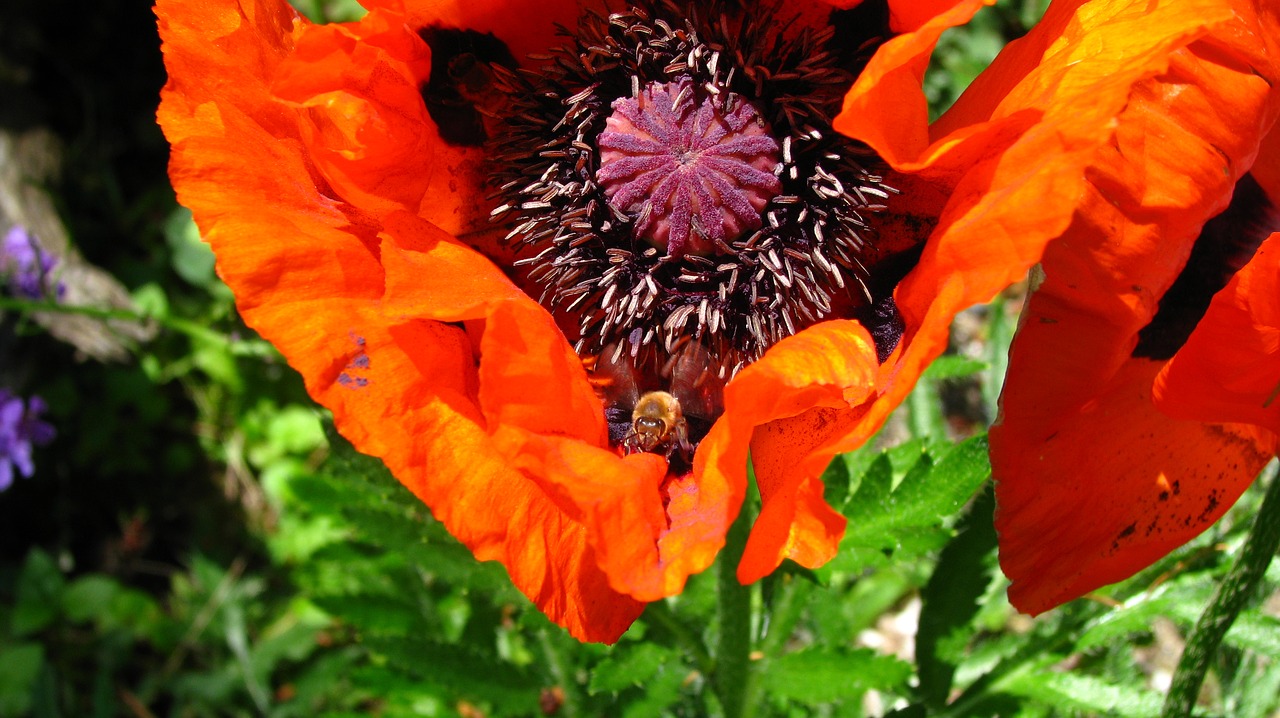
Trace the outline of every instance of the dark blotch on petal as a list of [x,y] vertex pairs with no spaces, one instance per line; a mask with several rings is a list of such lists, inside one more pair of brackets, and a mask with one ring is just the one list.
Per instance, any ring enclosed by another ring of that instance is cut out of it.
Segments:
[[856,317],[870,333],[875,344],[878,360],[882,363],[886,361],[898,344],[905,330],[905,325],[899,313],[892,295],[886,295],[876,299],[873,303],[858,308]]
[[1194,245],[1186,266],[1165,295],[1161,298],[1157,312],[1149,324],[1139,332],[1139,341],[1131,356],[1161,360],[1170,359],[1184,344],[1209,307],[1212,297],[1226,285],[1232,276],[1250,260],[1263,240],[1272,232],[1280,229],[1280,214],[1251,175],[1245,175],[1237,184],[1227,209],[1207,222]]
[[863,70],[878,47],[894,36],[889,27],[889,10],[887,0],[865,0],[853,9],[832,11],[828,22],[835,31],[825,49],[837,58],[837,65],[842,69],[856,76]]
[[517,63],[506,44],[491,34],[470,30],[433,26],[421,30],[419,34],[432,50],[431,73],[421,90],[428,113],[438,126],[441,139],[450,144],[464,146],[481,146],[488,138],[484,122],[486,104],[501,100],[495,96],[498,91],[492,84],[492,74],[487,65],[496,64],[515,69]]

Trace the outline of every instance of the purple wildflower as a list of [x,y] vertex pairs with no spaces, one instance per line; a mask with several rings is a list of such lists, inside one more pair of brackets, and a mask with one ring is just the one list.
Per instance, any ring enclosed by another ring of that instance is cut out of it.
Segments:
[[39,417],[47,408],[46,402],[38,396],[33,396],[27,401],[0,387],[0,491],[4,491],[12,484],[14,468],[25,478],[29,478],[34,474],[33,445],[43,445],[49,443],[55,436],[54,428]]
[[14,296],[29,299],[44,299],[52,292],[54,299],[61,299],[66,287],[60,282],[53,283],[51,273],[58,260],[55,256],[43,250],[36,238],[20,226],[14,226],[6,234],[0,248],[0,273],[7,275],[9,290]]

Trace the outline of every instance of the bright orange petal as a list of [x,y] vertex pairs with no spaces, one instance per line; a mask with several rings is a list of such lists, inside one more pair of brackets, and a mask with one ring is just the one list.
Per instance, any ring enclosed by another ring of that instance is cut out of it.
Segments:
[[870,144],[891,165],[899,167],[924,151],[929,143],[927,102],[922,90],[922,82],[932,51],[943,31],[968,21],[978,9],[995,0],[960,0],[947,10],[911,32],[896,36],[880,47],[845,97],[842,111],[833,123],[836,130]]
[[[1150,388],[1162,362],[1133,359],[1111,376],[1069,420],[1056,423],[1052,432],[1026,448],[1015,448],[1010,432],[992,432],[992,456],[996,473],[1001,566],[1014,583],[1008,593],[1015,607],[1036,614],[1103,585],[1128,577],[1207,528],[1229,508],[1271,457],[1258,451],[1255,434],[1244,427],[1171,420],[1152,406]],[[1017,419],[1006,410],[1005,427]],[[1024,385],[1009,384],[1005,396]]]
[[1207,312],[1188,340],[1158,377],[1154,390],[1156,407],[1176,419],[1219,423],[1234,422],[1256,424],[1280,436],[1280,233],[1276,233],[1263,243],[1254,257],[1213,300]]
[[[802,465],[775,463],[773,457],[791,458],[796,455],[779,451],[800,445],[787,441],[784,446],[777,446],[777,430],[763,429],[775,420],[814,414],[816,407],[847,410],[862,403],[877,384],[878,365],[875,346],[864,328],[854,321],[827,321],[778,343],[760,360],[743,370],[725,390],[725,414],[699,448],[703,478],[714,476],[731,486],[745,481],[741,460],[744,444],[750,440],[757,480],[763,503],[738,570],[740,581],[751,582],[771,572],[786,557],[809,566],[819,566],[833,556],[846,522],[824,502],[820,475],[831,457],[818,454]],[[830,434],[819,431],[810,435],[828,439]]]
[[[919,262],[894,292],[906,329],[896,354],[878,369],[872,386],[849,384],[846,390],[866,392],[867,400],[840,408],[818,405],[755,430],[751,451],[759,480],[787,488],[805,499],[784,504],[792,526],[760,528],[755,546],[763,547],[741,578],[764,575],[791,549],[773,551],[802,535],[822,535],[800,527],[831,527],[829,512],[814,489],[818,475],[836,453],[854,449],[867,439],[911,390],[924,368],[945,349],[951,321],[959,310],[989,298],[1024,275],[1039,260],[1046,244],[1065,230],[1085,189],[1084,166],[1108,143],[1136,85],[1166,70],[1171,52],[1203,34],[1205,21],[1230,17],[1206,2],[1184,13],[1185,3],[1094,3],[1088,12],[1056,9],[1061,18],[1033,29],[1023,46],[1053,48],[1034,63],[997,61],[991,85],[1002,87],[1001,94],[971,101],[966,115],[930,140],[918,78],[941,29],[967,20],[981,3],[960,3],[926,23],[917,34],[901,36],[883,46],[849,94],[836,128],[873,145],[911,183],[894,203],[886,232],[933,227]],[[1147,11],[1140,23],[1130,16],[1139,4]]]
[[338,24],[304,27],[294,48],[275,71],[270,89],[278,98],[299,108],[300,129],[311,156],[322,166],[322,170],[340,196],[366,211],[379,213],[395,208],[418,209],[432,171],[432,158],[440,140],[430,124],[421,99],[419,85],[431,70],[426,45],[405,27],[402,16],[374,12],[353,26]]
[[[950,10],[965,0],[889,0],[888,5],[891,30],[895,33],[907,33],[916,31],[932,19]],[[852,9],[862,4],[864,0],[823,0],[826,4],[844,10]]]
[[1159,301],[1179,274],[1204,221],[1224,208],[1237,180],[1247,169],[1277,111],[1277,98],[1270,90],[1280,73],[1261,56],[1240,58],[1262,46],[1259,25],[1243,16],[1204,28],[1208,33],[1172,56],[1167,69],[1137,84],[1128,94],[1110,147],[1096,152],[1087,175],[1091,184],[1071,229],[1045,251],[1043,280],[1026,307],[1006,379],[1001,422],[991,431],[992,459],[996,479],[1002,566],[1013,582],[1009,597],[1022,610],[1037,612],[1128,575],[1203,530],[1234,500],[1266,461],[1252,430],[1170,421],[1150,406],[1151,383],[1163,362],[1131,357],[1141,329],[1151,321]]
[[[739,504],[744,484],[665,478],[665,462],[651,455],[621,458],[608,449],[601,407],[578,360],[548,314],[483,257],[417,214],[412,195],[421,190],[421,179],[379,182],[374,167],[401,149],[364,135],[364,121],[397,133],[356,101],[353,115],[343,101],[323,100],[343,82],[376,84],[380,114],[407,100],[404,69],[419,62],[421,46],[371,15],[360,23],[318,29],[307,25],[282,3],[191,3],[163,0],[157,8],[171,77],[158,116],[173,146],[172,180],[218,257],[219,272],[235,293],[244,320],[275,345],[302,375],[312,396],[333,411],[337,428],[361,451],[379,457],[478,558],[502,561],[519,590],[580,639],[615,641],[649,600],[677,592],[689,573],[709,565]],[[321,69],[338,64],[354,75],[333,84]],[[369,32],[369,48],[351,39]]]

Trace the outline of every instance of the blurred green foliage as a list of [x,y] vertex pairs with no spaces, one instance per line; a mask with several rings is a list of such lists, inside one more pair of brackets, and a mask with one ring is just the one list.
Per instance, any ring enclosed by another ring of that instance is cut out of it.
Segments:
[[[164,176],[164,144],[150,118],[162,77],[152,18],[143,2],[108,0],[73,18],[52,4],[16,0],[0,12],[0,82],[11,101],[0,112],[5,128],[51,127],[67,145],[66,172],[53,192],[81,252],[128,285],[142,316],[164,328],[127,366],[84,363],[69,349],[6,318],[0,346],[8,375],[25,377],[24,391],[45,396],[60,436],[37,456],[38,474],[0,497],[0,716],[625,716],[716,716],[722,710],[711,684],[720,629],[715,571],[693,577],[681,595],[653,604],[615,647],[577,644],[530,606],[496,564],[480,564],[377,462],[356,453],[330,429],[292,371],[242,324],[187,211],[176,207]],[[752,590],[752,706],[757,716],[1154,716],[1179,643],[1235,557],[1261,492],[1256,487],[1212,530],[1137,576],[1033,621],[1012,611],[997,564],[983,429],[993,419],[1019,299],[1017,290],[965,315],[952,351],[936,363],[875,442],[835,461],[824,475],[828,501],[850,520],[839,557],[815,572],[789,564]],[[1280,711],[1280,623],[1273,608],[1255,601],[1230,631],[1201,699],[1205,714],[1260,718]],[[943,37],[925,88],[935,115],[948,107],[1006,42],[1023,34],[1044,11],[1045,0],[1002,0]],[[315,19],[350,20],[361,12],[351,0],[311,0],[301,9]],[[1280,590],[1280,568],[1271,566],[1261,596]]]

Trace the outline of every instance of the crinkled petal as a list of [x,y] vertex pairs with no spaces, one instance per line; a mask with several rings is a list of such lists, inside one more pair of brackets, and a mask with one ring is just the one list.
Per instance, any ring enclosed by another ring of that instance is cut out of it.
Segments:
[[[412,206],[422,179],[380,177],[374,168],[400,150],[375,138],[382,129],[399,136],[408,80],[423,71],[416,36],[373,12],[359,23],[314,29],[280,2],[226,0],[195,4],[163,0],[157,8],[170,76],[158,117],[173,146],[171,173],[180,201],[191,208],[247,323],[276,345],[303,377],[312,396],[333,412],[338,429],[361,451],[379,457],[478,558],[502,561],[516,586],[553,619],[584,640],[613,641],[652,599],[677,592],[689,573],[708,566],[741,499],[742,487],[675,476],[664,484],[665,463],[653,456],[620,458],[608,450],[601,408],[576,357],[550,317],[489,262]],[[436,163],[430,174],[445,177],[452,168]],[[336,80],[322,70],[342,65]]]
[[[833,124],[838,131],[867,142],[895,168],[923,152],[929,143],[928,106],[922,88],[923,77],[933,50],[941,34],[947,29],[967,22],[988,0],[962,0],[939,5],[950,7],[940,14],[928,14],[928,20],[910,31],[896,36],[880,47],[845,97],[841,113]],[[922,3],[932,7],[940,3]]]
[[792,460],[789,448],[808,438],[806,422],[812,417],[859,406],[877,383],[876,347],[865,329],[855,321],[838,320],[821,323],[777,344],[760,360],[743,370],[725,390],[725,415],[698,450],[709,458],[703,474],[729,474],[726,482],[735,486],[744,467],[740,459],[746,444],[750,444],[762,505],[737,572],[740,580],[748,583],[770,573],[785,557],[807,566],[818,567],[834,555],[846,521],[825,503],[820,475],[830,457],[809,457],[809,466],[780,465],[773,462]]
[[[1274,9],[1259,18],[1248,3],[1236,3],[1234,18],[1219,22],[1214,7],[1199,13],[1190,3],[1174,5],[1172,18],[1185,26],[1199,24],[1189,44],[1170,58],[1165,69],[1134,86],[1117,121],[1114,139],[1090,160],[1086,197],[1066,235],[1050,245],[1043,260],[1044,278],[1028,302],[1011,356],[999,422],[990,432],[1002,566],[1013,582],[1009,597],[1019,609],[1036,614],[1097,587],[1125,577],[1198,534],[1226,510],[1269,458],[1255,427],[1172,421],[1151,405],[1152,383],[1164,362],[1132,356],[1140,331],[1154,316],[1160,300],[1180,272],[1205,221],[1225,208],[1237,180],[1249,167],[1277,111],[1277,97],[1269,89],[1278,81]],[[1106,48],[1106,38],[1090,36],[1092,42]]]
[[425,43],[406,28],[402,16],[378,12],[367,14],[358,24],[305,25],[293,49],[274,72],[270,92],[285,103],[297,107],[302,138],[310,155],[342,198],[368,212],[378,213],[397,208],[416,210],[422,202],[430,179],[439,169],[433,166],[441,142],[423,106],[419,85],[430,72],[430,60]]
[[[1231,16],[1207,3],[1094,2],[1086,9],[1055,3],[1044,23],[1006,50],[975,87],[999,88],[999,92],[977,91],[940,132],[929,133],[919,79],[938,35],[947,27],[966,21],[982,4],[961,2],[928,20],[916,33],[899,36],[882,47],[848,95],[836,129],[871,144],[910,183],[893,204],[886,230],[933,227],[919,261],[894,293],[906,329],[896,352],[874,372],[849,375],[874,384],[843,387],[850,396],[864,394],[865,400],[840,409],[821,405],[756,430],[751,452],[760,483],[797,488],[816,478],[834,455],[860,446],[908,394],[925,367],[945,349],[951,321],[959,310],[990,298],[1023,276],[1040,258],[1046,244],[1066,229],[1085,190],[1084,167],[1110,139],[1136,85],[1166,70],[1172,52],[1205,33],[1204,22]],[[812,501],[800,504],[788,537],[802,526],[830,526],[829,509],[819,503],[820,491],[809,490]],[[763,560],[740,577],[757,577],[771,570]],[[1026,47],[1045,48],[1028,64]]]

